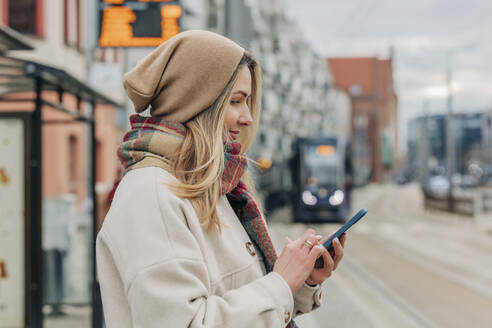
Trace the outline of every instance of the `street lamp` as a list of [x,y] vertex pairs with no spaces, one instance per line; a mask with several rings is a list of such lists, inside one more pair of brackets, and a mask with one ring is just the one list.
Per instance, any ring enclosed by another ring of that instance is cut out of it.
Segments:
[[452,182],[455,169],[455,152],[453,124],[453,91],[458,87],[453,82],[452,60],[453,54],[461,50],[468,50],[476,48],[476,42],[471,42],[453,49],[448,52],[447,60],[446,79],[446,85],[447,93],[446,106],[447,110],[446,117],[446,174],[449,184],[448,197],[447,195],[448,205],[448,209],[451,213],[454,211],[453,188],[453,184]]
[[422,109],[422,118],[420,124],[418,124],[420,135],[420,146],[418,147],[420,163],[420,179],[422,186],[428,177],[429,165],[429,155],[430,151],[429,142],[429,131],[428,126],[429,106],[430,100],[428,97],[424,97]]
[[448,210],[453,212],[454,208],[453,193],[453,185],[452,181],[453,177],[454,169],[455,152],[453,139],[454,139],[452,124],[453,121],[452,117],[453,113],[452,102],[453,98],[452,91],[452,64],[451,53],[448,57],[448,64],[446,72],[447,97],[447,101],[446,128],[446,175],[449,183],[448,198],[447,196],[448,204]]

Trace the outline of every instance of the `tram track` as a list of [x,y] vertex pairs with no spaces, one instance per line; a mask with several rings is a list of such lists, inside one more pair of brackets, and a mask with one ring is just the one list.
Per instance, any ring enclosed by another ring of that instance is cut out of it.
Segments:
[[370,299],[367,300],[366,307],[371,307],[369,304],[375,303],[375,299],[378,298],[377,302],[380,309],[371,309],[377,313],[384,309],[389,310],[393,312],[393,317],[397,317],[399,321],[395,322],[379,322],[379,319],[375,319],[374,326],[380,327],[382,325],[390,327],[412,327],[431,328],[437,326],[428,319],[420,314],[418,310],[412,306],[396,293],[387,287],[384,281],[376,277],[361,265],[357,264],[357,261],[344,259],[344,269],[336,274],[343,274],[353,285],[356,280],[358,285],[366,289],[370,295]]

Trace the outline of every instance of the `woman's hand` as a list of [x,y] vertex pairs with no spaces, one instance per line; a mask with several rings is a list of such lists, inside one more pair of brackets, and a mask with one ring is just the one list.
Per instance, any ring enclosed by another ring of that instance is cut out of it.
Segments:
[[[322,269],[318,270],[313,270],[316,259],[324,253],[328,254],[327,250],[321,245],[319,245],[319,240],[313,229],[307,229],[299,239],[292,241],[286,237],[286,244],[283,249],[274,266],[273,270],[281,275],[290,287],[294,294],[310,276],[314,274],[314,271],[321,271],[320,273],[316,273],[314,277],[318,281],[323,277],[323,282],[329,275],[325,277],[327,271],[326,266]],[[332,268],[329,271],[331,276]]]
[[[344,254],[343,248],[345,244],[346,236],[347,235],[343,234],[340,239],[336,238],[333,241],[333,247],[334,251],[332,252],[333,256],[323,247],[324,251],[323,251],[322,255],[324,262],[324,266],[318,269],[314,268],[314,266],[309,276],[306,280],[306,283],[310,285],[315,285],[323,283],[332,273],[337,267]],[[327,236],[322,240],[318,243],[322,244],[331,236]]]

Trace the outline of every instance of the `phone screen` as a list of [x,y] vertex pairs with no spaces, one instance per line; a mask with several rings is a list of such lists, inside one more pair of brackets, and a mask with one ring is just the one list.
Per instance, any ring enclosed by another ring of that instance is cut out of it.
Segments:
[[[328,240],[323,243],[323,245],[329,252],[332,257],[334,256],[333,244],[333,240],[336,238],[340,238],[347,230],[357,222],[367,213],[367,209],[362,209],[358,212],[348,221],[333,234]],[[316,268],[320,268],[324,266],[324,261],[322,257],[320,257],[316,260],[315,267]]]

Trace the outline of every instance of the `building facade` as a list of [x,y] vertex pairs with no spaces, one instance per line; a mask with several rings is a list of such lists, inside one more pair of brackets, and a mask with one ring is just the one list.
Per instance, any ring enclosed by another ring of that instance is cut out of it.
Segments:
[[[22,34],[35,49],[28,51],[9,51],[9,56],[32,61],[57,68],[65,71],[80,81],[88,81],[90,73],[87,52],[88,36],[86,30],[88,19],[88,4],[95,2],[88,0],[67,0],[61,1],[29,0],[23,1],[3,0],[1,8],[2,25],[9,27]],[[84,178],[88,169],[83,160],[88,155],[85,148],[87,137],[83,127],[77,126],[46,126],[44,130],[46,147],[48,152],[51,146],[59,152],[57,156],[45,156],[47,161],[55,161],[59,158],[66,159],[66,167],[61,167],[62,163],[52,163],[46,165],[44,193],[47,197],[66,194],[75,194],[77,206],[81,206],[87,193],[87,184]],[[113,155],[121,133],[120,128],[117,124],[117,108],[110,106],[99,114],[97,139],[99,152],[102,160],[98,163],[98,190],[102,193],[106,193],[111,187],[116,177],[118,164]],[[101,62],[107,65],[118,62],[121,55],[117,54],[118,50],[111,49],[105,50],[93,49],[94,56],[90,56],[96,63]],[[61,102],[66,103],[69,108],[76,108],[77,99],[68,97]],[[102,89],[102,93],[116,100],[122,99],[119,93],[113,93],[109,94]],[[47,120],[55,119],[55,115],[48,110],[45,114]],[[57,97],[55,92],[52,97]],[[68,163],[74,164],[69,167]]]
[[398,154],[397,143],[397,96],[394,89],[392,58],[382,59],[371,57],[365,58],[327,58],[327,62],[333,73],[336,86],[348,92],[351,98],[351,137],[353,144],[353,161],[356,183],[361,184],[371,181],[380,183],[391,172]]

